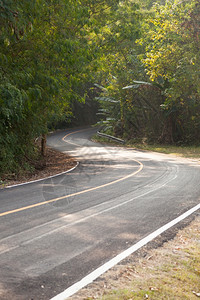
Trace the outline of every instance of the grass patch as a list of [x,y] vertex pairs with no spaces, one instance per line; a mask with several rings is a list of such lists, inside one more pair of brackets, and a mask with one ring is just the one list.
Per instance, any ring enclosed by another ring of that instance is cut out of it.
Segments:
[[[196,158],[196,159],[200,158],[200,146],[179,146],[169,145],[151,144],[147,144],[145,141],[144,143],[138,142],[134,140],[129,141],[123,146],[130,147],[140,150],[152,151],[162,153],[169,154],[182,157],[189,158]],[[97,142],[99,142],[103,144],[114,145],[121,145],[121,144],[115,141],[108,139],[104,137],[101,137],[96,134],[97,135],[94,135],[92,139]]]
[[200,158],[200,145],[199,147],[195,146],[183,146],[165,145],[160,145],[152,144],[154,145],[148,144],[136,143],[128,142],[125,146],[137,148],[138,149],[151,151],[174,155],[188,158]]
[[92,141],[102,143],[100,144],[105,144],[117,146],[122,145],[122,143],[116,141],[111,139],[100,136],[97,134],[95,134],[94,136],[93,134]]

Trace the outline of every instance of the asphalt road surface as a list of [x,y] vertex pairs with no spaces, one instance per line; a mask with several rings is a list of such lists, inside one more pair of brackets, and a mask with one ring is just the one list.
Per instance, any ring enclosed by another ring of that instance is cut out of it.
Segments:
[[0,190],[0,299],[25,300],[29,299],[40,300],[50,299],[64,290],[115,256],[157,229],[199,203],[200,195],[200,165],[196,161],[175,158],[167,155],[134,150],[121,147],[110,147],[91,142],[89,138],[94,133],[95,129],[88,129],[65,131],[52,134],[48,139],[48,144],[53,147],[76,157],[80,164],[71,172],[63,175],[26,185]]

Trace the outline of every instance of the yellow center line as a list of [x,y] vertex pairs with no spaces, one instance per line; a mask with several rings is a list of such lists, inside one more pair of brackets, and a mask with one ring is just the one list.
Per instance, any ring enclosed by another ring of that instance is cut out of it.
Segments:
[[[140,172],[143,168],[143,164],[140,161],[133,159],[132,160],[139,164],[139,169],[136,171],[130,174],[118,179],[102,185],[88,189],[82,191],[56,198],[42,202],[41,202],[23,207],[16,209],[0,213],[0,217],[15,213],[27,210],[33,208],[34,208],[51,203],[60,201],[61,200],[66,199],[71,197],[80,195],[85,193],[94,191],[104,187],[106,187],[116,183],[120,182],[129,178],[135,175]],[[72,134],[71,132],[70,134],[66,135],[63,139],[68,136]],[[76,131],[77,132],[72,132],[74,133],[78,132]],[[81,129],[80,131],[82,131]]]
[[62,139],[64,142],[77,146],[81,147],[80,146],[80,145],[73,142],[67,141],[64,139],[69,136],[83,131],[87,131],[88,129],[87,127],[86,129],[82,129],[77,131],[72,132],[64,136]]

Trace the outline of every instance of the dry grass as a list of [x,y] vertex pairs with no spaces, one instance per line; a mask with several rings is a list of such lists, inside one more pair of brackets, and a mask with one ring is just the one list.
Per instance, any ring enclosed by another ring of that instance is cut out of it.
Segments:
[[[149,144],[145,143],[147,142],[141,143],[139,143],[133,140],[131,140],[127,142],[125,146],[127,147],[131,147],[135,149],[150,151],[153,151],[162,153],[169,154],[182,157],[191,158],[200,158],[200,146],[181,146],[167,145]],[[97,136],[99,135],[93,135],[93,140],[104,144],[117,145],[122,145],[112,140],[106,139],[108,138]]]
[[163,247],[156,249],[150,251],[147,257],[139,259],[139,261],[131,263],[127,265],[119,265],[101,276],[102,277],[70,298],[74,300],[87,300],[91,299],[108,300],[139,300],[144,299],[163,300],[172,299],[189,300],[198,299],[200,291],[200,219],[199,217],[187,227],[180,231],[174,239],[164,244]]
[[180,146],[162,145],[157,145],[139,144],[128,144],[129,147],[134,147],[136,148],[145,150],[158,152],[168,154],[172,154],[172,155],[184,157],[189,158],[200,158],[200,147],[192,146]]

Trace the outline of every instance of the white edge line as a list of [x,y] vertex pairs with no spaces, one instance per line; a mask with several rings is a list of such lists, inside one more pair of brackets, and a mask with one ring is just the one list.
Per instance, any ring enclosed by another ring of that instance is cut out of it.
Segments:
[[199,209],[200,209],[200,202],[199,204],[189,210],[173,220],[158,229],[127,249],[112,259],[89,274],[83,278],[78,282],[74,284],[61,293],[51,299],[52,300],[64,300],[73,295],[84,287],[93,282],[93,281],[99,277],[104,273],[113,267],[121,261],[154,239],[164,232],[195,212]]
[[27,182],[14,185],[4,187],[7,188],[5,189],[16,187],[25,185],[38,182],[43,181],[47,179],[53,178],[58,176],[63,175],[72,171],[77,168],[77,167],[79,164],[79,162],[77,162],[75,166],[72,168],[68,170],[61,173],[58,173],[58,174],[46,177],[32,181]]
[[[74,170],[79,164],[79,162],[77,162],[75,167],[72,168],[68,170],[61,173],[59,173],[55,175],[50,176],[43,178],[27,182],[14,185],[7,186],[4,188],[8,189],[16,187],[25,185],[34,183],[42,181],[48,179],[56,177],[70,172]],[[66,135],[61,139],[65,142],[68,142],[64,140],[65,138],[68,134]],[[69,133],[70,135],[77,132],[76,130],[75,132],[71,131],[73,132]],[[84,129],[82,130],[86,130],[88,129]],[[51,132],[49,133],[53,133],[55,132]],[[76,143],[75,145],[77,145]]]

